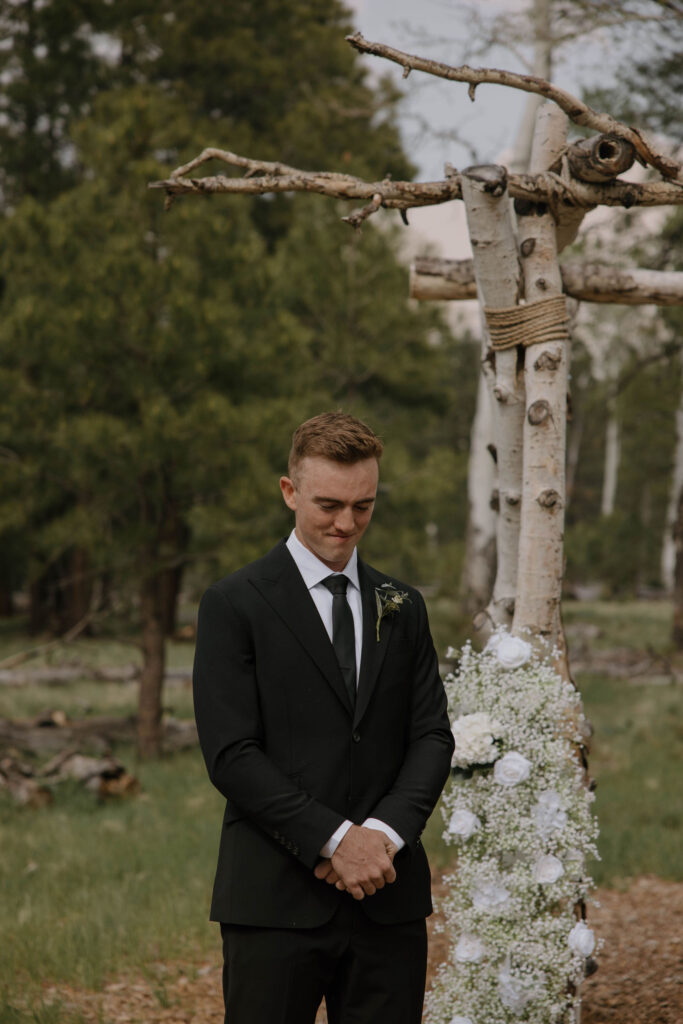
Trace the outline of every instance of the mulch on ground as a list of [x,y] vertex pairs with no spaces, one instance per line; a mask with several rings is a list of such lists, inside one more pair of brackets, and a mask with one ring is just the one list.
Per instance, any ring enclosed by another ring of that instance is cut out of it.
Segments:
[[[604,941],[597,973],[584,982],[581,1024],[682,1024],[683,1015],[683,883],[666,882],[651,876],[634,879],[625,890],[598,890],[599,907],[591,907],[589,923]],[[145,977],[114,979],[98,993],[62,987],[46,989],[45,1000],[58,999],[88,1024],[222,1024],[221,971],[218,955],[209,962],[156,964]],[[446,936],[434,931],[436,916],[430,919],[430,975],[446,955]],[[318,1016],[318,1024],[325,1024],[324,1009]]]

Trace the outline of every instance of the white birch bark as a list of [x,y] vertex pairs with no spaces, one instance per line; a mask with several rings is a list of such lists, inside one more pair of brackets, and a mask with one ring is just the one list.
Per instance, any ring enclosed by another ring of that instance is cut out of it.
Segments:
[[[526,415],[524,421],[524,461],[518,583],[513,628],[515,632],[526,630],[553,640],[559,633],[559,611],[563,570],[563,538],[565,491],[566,409],[569,355],[567,341],[557,341],[534,345],[525,351]],[[518,213],[518,225],[527,302],[560,295],[562,286],[557,254],[554,220],[545,206],[535,206]],[[538,114],[531,164],[531,171],[542,171],[550,165],[565,145],[567,118],[551,104],[544,104]]]
[[491,389],[487,382],[484,369],[479,378],[476,408],[471,430],[468,469],[468,521],[465,548],[465,556],[461,581],[461,595],[466,611],[472,616],[486,607],[491,597],[495,570],[496,554],[496,517],[491,500],[494,491],[496,468],[489,446],[493,443],[493,426],[491,400]]
[[613,514],[615,506],[620,456],[620,435],[616,400],[613,396],[608,403],[608,418],[605,439],[605,451],[603,481],[601,500],[601,516],[609,516]]
[[[552,48],[550,6],[550,0],[533,0],[530,10],[534,43],[533,52],[533,74],[550,82],[552,72]],[[530,94],[526,102],[509,165],[511,171],[523,173],[528,169],[531,153],[537,113],[543,98],[537,94]]]
[[[645,268],[621,268],[591,261],[583,263],[570,262],[560,265],[564,293],[579,301],[605,304],[670,306],[683,304],[683,271],[658,271]],[[420,300],[470,300],[476,298],[476,286],[472,261],[427,257],[414,259],[410,269],[410,297]]]
[[[675,418],[676,430],[676,438],[674,460],[663,540],[661,559],[661,575],[662,583],[667,593],[673,593],[675,581],[676,553],[676,541],[674,533],[678,519],[680,498],[683,487],[683,390],[682,390]],[[683,363],[683,353],[680,358]]]
[[[522,424],[524,413],[524,393],[522,376],[518,371],[516,349],[495,353],[494,414],[494,435],[497,454],[499,509],[497,528],[497,569],[492,598],[487,609],[489,622],[511,626],[517,582],[517,562],[520,516],[522,457]],[[519,299],[520,269],[506,185],[506,171],[494,165],[465,170],[462,175],[463,193],[473,254],[475,275],[482,308],[503,308],[516,305]]]

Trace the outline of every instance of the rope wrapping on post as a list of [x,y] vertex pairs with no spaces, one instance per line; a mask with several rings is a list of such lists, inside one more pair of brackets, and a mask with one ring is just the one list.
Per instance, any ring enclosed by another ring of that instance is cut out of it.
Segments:
[[558,295],[524,305],[495,309],[485,308],[484,312],[493,350],[498,351],[509,349],[519,345],[528,346],[556,341],[569,340],[568,326],[569,322],[565,295]]

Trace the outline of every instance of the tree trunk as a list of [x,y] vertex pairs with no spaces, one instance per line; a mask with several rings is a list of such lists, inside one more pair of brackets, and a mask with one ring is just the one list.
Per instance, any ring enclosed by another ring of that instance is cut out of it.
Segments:
[[581,404],[578,408],[574,406],[570,427],[568,434],[566,466],[565,497],[565,507],[568,507],[572,497],[576,474],[579,463],[584,424],[584,416]]
[[[673,593],[676,575],[677,543],[674,538],[674,531],[680,527],[680,498],[683,487],[683,386],[675,418],[676,430],[676,438],[674,460],[669,498],[663,539],[661,561],[661,573],[662,583],[667,593]],[[680,359],[683,363],[683,354]]]
[[141,639],[143,662],[139,686],[137,746],[139,756],[144,759],[156,758],[160,753],[162,737],[162,696],[165,667],[165,644],[163,626],[163,610],[159,573],[150,571],[142,580],[140,593]]
[[0,617],[11,617],[14,613],[13,593],[11,588],[0,583]]
[[[533,56],[533,74],[548,81],[552,79],[552,59],[553,53],[550,8],[550,0],[533,0],[529,12],[532,20]],[[530,94],[527,99],[515,141],[509,167],[511,171],[522,173],[527,171],[530,159],[538,109],[543,101],[542,95]]]
[[93,587],[92,575],[89,570],[89,555],[82,547],[75,546],[60,559],[60,578],[57,600],[59,629],[60,633],[67,632],[84,619],[90,610]]
[[[568,339],[533,345],[527,349],[525,358],[526,412],[524,423],[524,464],[518,583],[514,622],[515,633],[526,629],[554,641],[560,629],[559,612],[563,571],[563,538],[565,489],[566,423],[569,348]],[[562,285],[557,257],[554,219],[545,205],[516,204],[527,303],[561,295]],[[538,115],[531,165],[531,172],[542,172],[552,163],[565,144],[567,118],[551,104],[544,104]]]
[[160,603],[162,611],[162,627],[164,636],[169,637],[173,636],[177,629],[177,608],[183,573],[183,567],[179,565],[175,567],[164,569],[159,574]]
[[51,604],[50,599],[50,588],[47,570],[29,584],[29,603],[28,630],[31,635],[36,635],[45,631],[50,623]]
[[466,614],[473,617],[487,606],[492,594],[496,561],[496,516],[491,503],[495,478],[495,465],[490,448],[493,437],[493,427],[490,395],[484,372],[479,377],[476,408],[471,432],[468,471],[468,499],[469,509],[463,570],[461,581],[461,596]]
[[673,596],[673,617],[672,640],[677,651],[683,650],[683,486],[678,493],[677,517],[674,529],[675,555],[675,566]]
[[[522,472],[522,427],[524,412],[524,391],[516,348],[494,352],[495,380],[493,389],[494,407],[493,417],[498,473],[497,569],[492,599],[487,610],[491,623],[511,626],[516,591]],[[516,306],[520,290],[520,267],[506,186],[506,171],[495,165],[465,169],[462,175],[462,184],[477,283],[482,308],[497,309]]]
[[604,469],[601,503],[601,516],[609,516],[613,514],[615,506],[620,456],[620,438],[616,399],[612,396],[608,402],[608,420],[606,429]]

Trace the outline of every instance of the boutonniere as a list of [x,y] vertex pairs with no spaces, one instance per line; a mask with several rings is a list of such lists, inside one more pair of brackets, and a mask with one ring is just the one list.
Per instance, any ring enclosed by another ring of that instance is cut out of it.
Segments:
[[392,583],[385,583],[375,589],[376,603],[378,615],[376,622],[376,635],[378,643],[380,639],[380,625],[382,620],[385,616],[399,611],[404,602],[410,603],[410,599],[407,592],[398,590]]

